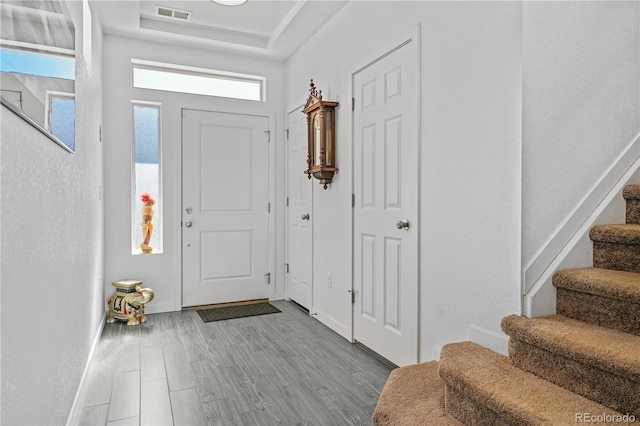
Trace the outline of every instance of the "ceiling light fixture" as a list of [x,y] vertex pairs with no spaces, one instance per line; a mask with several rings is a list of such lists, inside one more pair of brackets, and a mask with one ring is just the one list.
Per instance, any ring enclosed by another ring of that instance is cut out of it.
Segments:
[[247,2],[249,0],[211,0],[212,2],[227,6],[238,6],[243,4]]

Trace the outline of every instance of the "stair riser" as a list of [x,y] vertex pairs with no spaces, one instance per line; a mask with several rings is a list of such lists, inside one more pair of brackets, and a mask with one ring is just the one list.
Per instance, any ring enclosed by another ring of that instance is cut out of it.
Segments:
[[493,411],[469,398],[466,394],[459,392],[454,388],[450,386],[445,386],[445,406],[449,414],[453,416],[466,425],[491,426],[518,426],[528,424],[512,420],[511,422],[502,418]]
[[593,266],[601,268],[619,270],[633,272],[640,272],[640,245],[634,245],[600,242],[593,242]]
[[640,224],[640,200],[627,200],[626,207],[626,223],[631,224]]
[[640,401],[636,395],[640,395],[640,382],[635,381],[612,374],[523,342],[512,337],[509,343],[509,358],[513,365],[569,390],[613,409],[622,413],[628,413],[640,418]]
[[557,288],[557,303],[556,308],[557,314],[600,326],[618,330],[629,333],[640,335],[640,304],[632,303],[628,301],[610,298],[584,293],[574,291],[562,288]]

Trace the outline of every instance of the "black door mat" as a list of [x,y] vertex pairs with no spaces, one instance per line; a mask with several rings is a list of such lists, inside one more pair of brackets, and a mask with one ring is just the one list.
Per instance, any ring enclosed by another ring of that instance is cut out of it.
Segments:
[[196,310],[204,322],[209,322],[233,319],[281,312],[279,309],[270,304],[265,302],[266,303],[259,303],[222,307],[198,310]]

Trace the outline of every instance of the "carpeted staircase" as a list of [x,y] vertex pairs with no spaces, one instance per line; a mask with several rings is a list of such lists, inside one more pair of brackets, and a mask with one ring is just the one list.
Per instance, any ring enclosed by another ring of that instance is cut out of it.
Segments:
[[514,315],[503,318],[501,328],[510,337],[508,358],[471,342],[454,343],[443,347],[439,363],[434,361],[400,368],[393,370],[382,392],[373,416],[373,425],[483,425],[500,426],[545,425],[554,426],[587,423],[603,425],[640,424],[640,185],[627,185],[622,193],[627,202],[626,225],[597,225],[589,232],[593,243],[593,267],[557,271],[552,280],[557,292],[556,315],[529,319]]

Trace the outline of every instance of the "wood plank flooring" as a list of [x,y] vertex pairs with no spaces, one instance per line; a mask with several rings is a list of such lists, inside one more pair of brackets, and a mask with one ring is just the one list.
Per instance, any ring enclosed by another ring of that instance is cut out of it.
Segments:
[[278,425],[371,425],[371,417],[380,393],[393,366],[358,345],[353,345],[305,313],[290,301],[272,302],[282,313],[208,323],[204,323],[194,310],[150,315],[143,326],[128,326],[122,322],[106,324],[87,373],[71,423],[77,425],[237,425],[263,426]]

